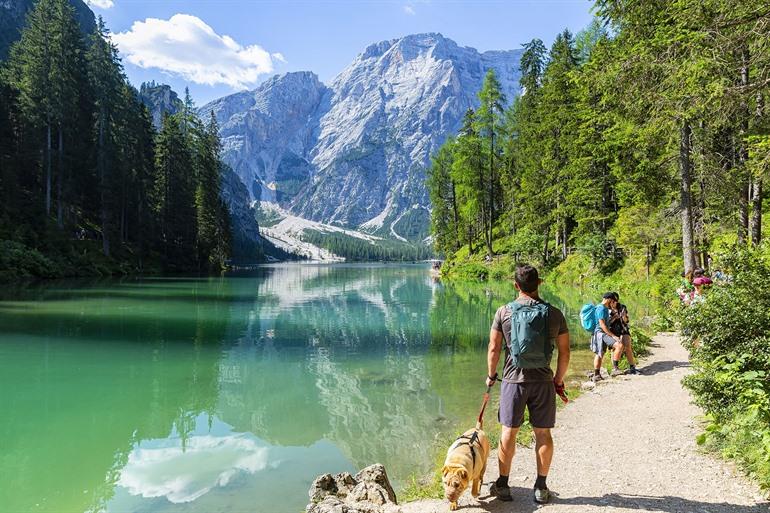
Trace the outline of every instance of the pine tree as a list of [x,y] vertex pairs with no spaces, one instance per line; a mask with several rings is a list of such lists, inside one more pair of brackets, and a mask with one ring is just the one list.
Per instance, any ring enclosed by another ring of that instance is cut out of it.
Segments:
[[197,261],[197,252],[195,248],[196,231],[195,186],[192,154],[182,128],[180,116],[168,115],[163,118],[163,124],[156,141],[155,180],[153,204],[159,223],[159,242],[167,268],[184,268]]
[[221,174],[220,143],[216,118],[212,111],[208,124],[199,134],[196,159],[198,172],[197,177],[196,195],[197,225],[197,243],[199,255],[199,265],[209,268],[222,268],[229,255],[230,240],[227,210],[221,198]]
[[436,154],[432,156],[431,165],[427,174],[427,186],[432,206],[431,215],[431,231],[434,241],[434,246],[439,253],[450,254],[459,249],[460,234],[459,229],[459,219],[456,186],[452,174],[455,139],[450,137],[439,149]]
[[111,234],[115,231],[112,220],[116,199],[113,194],[116,184],[121,183],[121,178],[115,175],[119,167],[118,153],[117,126],[124,80],[116,48],[109,40],[109,36],[101,17],[99,17],[95,31],[91,36],[90,45],[88,53],[89,75],[94,93],[96,116],[95,129],[97,174],[99,186],[101,227],[102,233],[102,250],[105,255],[110,255]]
[[481,89],[478,94],[480,106],[476,114],[476,130],[482,140],[486,171],[484,179],[484,188],[482,204],[484,225],[483,227],[484,237],[488,255],[494,255],[492,243],[493,229],[496,223],[501,202],[500,194],[501,136],[503,129],[503,115],[506,99],[496,75],[494,69],[489,69],[486,75]]

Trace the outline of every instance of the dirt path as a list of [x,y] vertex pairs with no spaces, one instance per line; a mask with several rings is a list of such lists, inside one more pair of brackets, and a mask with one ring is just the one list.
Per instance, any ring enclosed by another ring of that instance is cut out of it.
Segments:
[[[687,354],[675,334],[661,334],[654,338],[651,356],[641,365],[644,375],[618,377],[579,398],[575,403],[560,411],[554,431],[555,453],[548,484],[556,496],[548,506],[538,506],[531,501],[536,466],[533,449],[521,447],[517,449],[509,481],[515,500],[505,503],[488,496],[488,484],[497,477],[496,453],[492,453],[479,502],[465,492],[458,511],[465,513],[505,512],[530,512],[541,508],[550,513],[630,512],[639,510],[672,513],[770,513],[770,505],[762,499],[759,490],[734,470],[731,465],[700,452],[695,442],[701,411],[690,403],[690,395],[679,383],[689,371]],[[448,513],[448,502],[436,500],[426,500],[402,505],[404,513]],[[499,429],[492,415],[487,414],[488,429]],[[621,442],[615,443],[613,433],[622,433]]]

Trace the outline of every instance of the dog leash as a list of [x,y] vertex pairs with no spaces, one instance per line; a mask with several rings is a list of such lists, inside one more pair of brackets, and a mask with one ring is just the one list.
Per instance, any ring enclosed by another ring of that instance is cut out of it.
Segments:
[[486,392],[484,393],[483,400],[480,412],[478,418],[478,422],[481,423],[483,422],[483,415],[488,402],[490,398],[490,393],[492,386],[488,386]]

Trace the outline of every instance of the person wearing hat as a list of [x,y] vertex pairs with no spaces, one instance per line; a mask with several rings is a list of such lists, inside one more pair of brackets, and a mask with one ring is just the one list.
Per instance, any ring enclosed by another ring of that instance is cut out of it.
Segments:
[[624,350],[624,346],[621,337],[612,333],[609,327],[610,315],[610,311],[616,306],[617,302],[613,292],[608,292],[603,295],[602,302],[596,306],[594,313],[596,317],[596,326],[591,341],[591,349],[595,353],[594,362],[594,373],[592,380],[596,382],[602,379],[600,371],[604,353],[607,349],[612,349],[612,359],[613,369],[611,375],[616,375],[621,373],[618,366]]

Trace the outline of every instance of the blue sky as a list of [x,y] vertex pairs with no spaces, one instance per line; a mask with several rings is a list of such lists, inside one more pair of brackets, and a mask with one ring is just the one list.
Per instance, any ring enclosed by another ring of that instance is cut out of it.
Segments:
[[592,2],[585,0],[444,1],[440,0],[389,1],[385,0],[283,0],[87,0],[96,14],[103,16],[119,47],[129,79],[135,84],[150,80],[169,84],[181,94],[187,85],[198,105],[242,89],[251,89],[273,74],[308,69],[328,83],[371,43],[419,32],[439,32],[464,46],[470,46],[482,51],[512,49],[535,37],[542,38],[548,46],[557,33],[566,27],[576,32],[590,23]]

